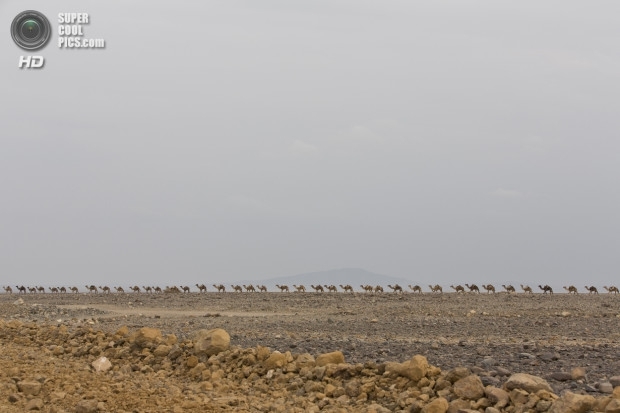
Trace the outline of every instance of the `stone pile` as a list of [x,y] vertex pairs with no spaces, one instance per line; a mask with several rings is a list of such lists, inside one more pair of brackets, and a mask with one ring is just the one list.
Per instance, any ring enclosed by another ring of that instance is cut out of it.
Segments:
[[599,397],[569,393],[556,395],[544,379],[526,374],[512,374],[502,387],[484,384],[480,377],[463,367],[445,371],[431,365],[423,355],[416,355],[402,363],[391,362],[379,364],[372,362],[349,364],[340,350],[318,355],[272,351],[267,347],[245,348],[231,347],[229,334],[221,329],[201,330],[182,342],[173,334],[164,335],[159,329],[145,327],[133,332],[124,326],[114,333],[105,333],[86,326],[70,329],[66,325],[52,326],[0,320],[0,412],[42,411],[51,413],[140,412],[201,412],[205,411],[266,412],[324,412],[499,413],[547,412],[551,413],[620,412],[620,387],[615,387],[610,395]]

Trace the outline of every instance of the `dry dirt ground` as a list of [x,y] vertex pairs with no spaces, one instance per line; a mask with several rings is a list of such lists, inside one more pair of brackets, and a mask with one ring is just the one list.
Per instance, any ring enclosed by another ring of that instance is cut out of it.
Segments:
[[[174,334],[180,342],[190,338],[196,330],[222,328],[230,334],[232,346],[243,348],[262,346],[282,352],[319,354],[341,350],[347,363],[373,363],[380,365],[389,361],[403,362],[418,354],[424,355],[430,364],[444,371],[463,366],[480,375],[483,384],[501,387],[511,373],[528,373],[545,378],[557,395],[567,391],[598,396],[609,392],[609,381],[620,375],[620,295],[517,294],[389,293],[237,293],[194,293],[162,294],[129,293],[123,294],[0,294],[0,318],[7,322],[14,320],[39,326],[64,326],[68,329],[89,328],[112,334],[124,325],[133,331],[145,326],[161,329],[164,335]],[[5,338],[2,342],[4,356],[0,359],[3,371],[12,366],[22,369],[14,381],[29,375],[22,360],[9,357],[20,357],[19,344]],[[586,377],[578,379],[568,377],[574,368],[585,368]],[[4,387],[0,404],[6,403],[10,388]],[[156,411],[136,407],[133,411]],[[15,351],[6,350],[9,345],[17,346]]]

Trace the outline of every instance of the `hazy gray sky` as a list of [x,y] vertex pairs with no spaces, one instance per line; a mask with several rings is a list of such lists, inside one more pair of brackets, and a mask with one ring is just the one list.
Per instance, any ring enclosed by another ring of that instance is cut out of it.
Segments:
[[[0,1],[4,36],[0,36],[2,91],[0,118],[0,275],[3,284],[118,283],[168,283],[267,278],[341,267],[355,267],[426,283],[528,281],[607,284],[617,282],[620,265],[620,2],[522,1],[239,1],[42,1]],[[27,8],[46,14],[56,32],[58,12],[88,12],[92,22],[84,28],[85,37],[106,39],[106,50],[59,50],[57,32],[41,53],[47,61],[43,71],[17,69],[20,50],[8,34],[13,17]]]

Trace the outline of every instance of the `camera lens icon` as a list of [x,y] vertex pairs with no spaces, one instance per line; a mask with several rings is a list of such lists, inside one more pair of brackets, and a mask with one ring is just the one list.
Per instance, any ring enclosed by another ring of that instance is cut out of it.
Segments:
[[28,10],[17,15],[12,22],[11,31],[12,38],[19,47],[28,50],[35,50],[44,47],[51,35],[51,27],[49,21],[42,13],[32,10]]

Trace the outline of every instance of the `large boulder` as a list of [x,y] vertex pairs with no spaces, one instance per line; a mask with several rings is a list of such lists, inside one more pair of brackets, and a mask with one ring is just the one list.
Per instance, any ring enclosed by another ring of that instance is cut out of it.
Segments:
[[534,393],[540,390],[545,390],[551,392],[553,391],[551,387],[546,380],[540,377],[528,374],[522,373],[516,373],[511,376],[507,381],[504,386],[506,390],[520,389],[528,392],[529,393]]
[[218,328],[214,329],[208,330],[200,330],[195,334],[193,342],[194,353],[198,356],[204,355],[209,356],[215,355],[227,350],[230,346],[230,335],[225,330]]

